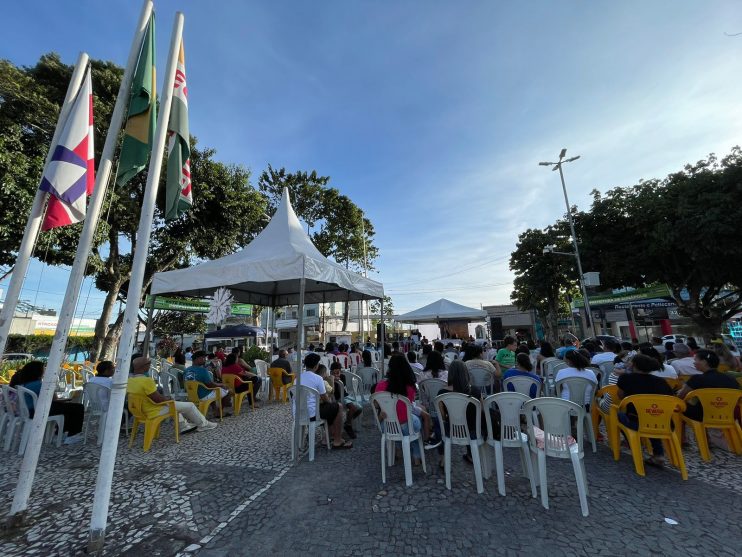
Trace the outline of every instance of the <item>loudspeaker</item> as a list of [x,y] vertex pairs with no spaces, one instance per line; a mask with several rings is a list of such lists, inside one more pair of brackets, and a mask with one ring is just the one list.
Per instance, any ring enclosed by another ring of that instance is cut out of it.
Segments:
[[386,325],[381,323],[377,323],[376,327],[376,331],[377,339],[381,340],[382,330],[382,326],[383,328],[385,340],[389,340],[388,337],[387,332]]
[[502,340],[504,337],[502,325],[502,319],[498,317],[490,317],[490,322],[491,336],[492,340]]

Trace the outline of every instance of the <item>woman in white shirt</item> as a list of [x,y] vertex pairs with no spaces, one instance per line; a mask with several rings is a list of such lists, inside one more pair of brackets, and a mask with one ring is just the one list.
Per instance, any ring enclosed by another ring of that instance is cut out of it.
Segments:
[[424,378],[436,378],[444,381],[448,381],[448,372],[445,367],[444,359],[441,353],[433,350],[428,356],[423,371]]
[[[584,405],[589,406],[592,400],[593,392],[597,383],[597,378],[593,370],[589,369],[590,361],[582,354],[576,350],[564,353],[564,360],[569,366],[558,371],[555,380],[558,382],[563,379],[572,377],[576,377],[588,379],[594,385],[585,390]],[[566,400],[570,400],[569,386],[565,384],[562,389],[561,398]]]
[[664,362],[662,357],[656,349],[652,347],[641,347],[639,352],[652,358],[658,362],[658,368],[649,374],[664,378],[677,379],[678,375],[677,372],[673,366]]

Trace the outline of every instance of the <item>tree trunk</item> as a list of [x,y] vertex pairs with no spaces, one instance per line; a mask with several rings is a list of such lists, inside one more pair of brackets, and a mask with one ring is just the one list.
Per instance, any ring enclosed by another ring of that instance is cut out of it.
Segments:
[[91,352],[91,358],[96,359],[102,359],[98,356],[102,355],[103,346],[108,333],[109,325],[121,286],[124,283],[117,281],[114,286],[106,295],[100,318],[97,320],[95,328],[95,335]]
[[122,332],[124,320],[124,314],[122,311],[118,316],[114,324],[109,327],[103,344],[101,350],[101,357],[98,359],[114,361],[116,354],[116,350]]
[[350,305],[348,301],[344,302],[343,321],[342,331],[347,331],[349,320],[349,309]]

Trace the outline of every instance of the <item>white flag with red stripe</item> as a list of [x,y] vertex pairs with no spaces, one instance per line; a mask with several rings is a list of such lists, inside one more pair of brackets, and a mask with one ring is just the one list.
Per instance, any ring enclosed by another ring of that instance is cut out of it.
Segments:
[[166,220],[174,219],[191,207],[193,203],[191,185],[190,154],[188,112],[188,93],[184,61],[184,48],[181,40],[174,85],[173,96],[168,124],[168,150],[166,196]]
[[39,188],[50,194],[42,230],[47,230],[80,222],[85,218],[87,196],[92,194],[95,181],[94,170],[94,150],[93,101],[90,68],[87,72],[59,138],[58,143],[54,146],[52,158],[46,168]]

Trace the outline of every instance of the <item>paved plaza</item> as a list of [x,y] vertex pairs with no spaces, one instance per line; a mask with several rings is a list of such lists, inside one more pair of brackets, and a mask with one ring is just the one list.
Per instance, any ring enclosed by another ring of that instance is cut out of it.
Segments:
[[[455,454],[452,491],[446,491],[437,451],[428,451],[428,475],[415,467],[413,488],[406,488],[401,463],[388,470],[386,486],[380,482],[379,436],[367,416],[351,451],[318,450],[316,461],[291,465],[288,447],[290,416],[287,404],[266,404],[256,412],[228,418],[215,431],[185,434],[178,446],[172,442],[172,428],[168,425],[147,455],[141,451],[141,441],[130,451],[122,439],[114,481],[106,555],[188,556],[277,555],[463,555],[739,555],[742,551],[738,517],[742,516],[742,458],[715,448],[712,463],[701,462],[693,446],[685,450],[690,479],[684,483],[675,469],[648,469],[646,479],[636,475],[627,452],[615,464],[606,445],[586,454],[590,516],[582,518],[570,464],[548,460],[550,511],[530,496],[529,482],[520,475],[518,454],[505,450],[507,497],[498,496],[495,477],[485,482],[485,493],[477,496],[471,467]],[[0,555],[83,555],[90,515],[98,454],[92,435],[87,446],[43,447],[27,526],[0,536]],[[0,452],[0,504],[5,512],[9,508],[21,458]]]

